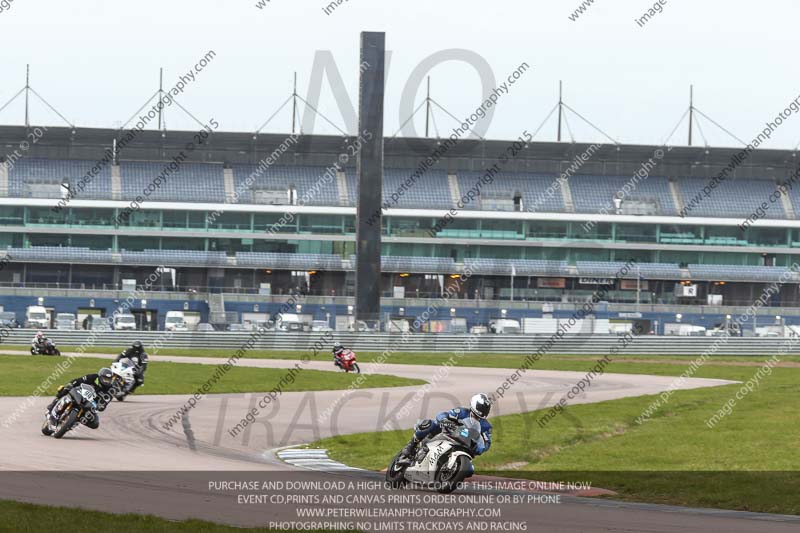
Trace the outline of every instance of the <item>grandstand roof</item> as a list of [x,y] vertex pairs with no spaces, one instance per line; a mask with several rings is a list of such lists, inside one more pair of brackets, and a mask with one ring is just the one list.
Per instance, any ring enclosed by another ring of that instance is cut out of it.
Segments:
[[[44,136],[25,153],[27,157],[80,159],[99,159],[121,132],[111,129],[48,127]],[[188,154],[193,161],[239,164],[254,164],[285,141],[288,134],[256,134],[244,132],[220,132],[212,134],[208,143]],[[677,146],[665,154],[656,174],[705,178],[712,177],[728,164],[742,148]],[[576,173],[594,175],[626,175],[635,173],[660,147],[652,145],[619,145],[607,144],[593,150],[593,155]],[[508,165],[505,169],[546,173],[561,172],[592,145],[584,143],[534,142]],[[125,160],[167,160],[193,140],[194,131],[160,131],[144,130],[126,146],[119,157]],[[320,135],[302,135],[281,159],[287,164],[332,165],[344,151],[351,141],[340,136]],[[480,170],[493,163],[513,140],[463,140],[446,152],[439,167]],[[796,152],[785,150],[756,150],[733,174],[733,178],[782,179],[797,166]],[[386,165],[397,168],[415,168],[439,146],[437,139],[391,138],[385,140]],[[26,137],[27,129],[23,126],[0,126],[0,145],[10,154]]]

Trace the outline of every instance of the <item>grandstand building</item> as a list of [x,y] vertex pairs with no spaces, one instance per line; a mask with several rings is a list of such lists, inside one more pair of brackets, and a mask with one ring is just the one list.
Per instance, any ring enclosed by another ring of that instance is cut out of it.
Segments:
[[[800,185],[776,195],[778,185],[794,178],[799,163],[793,151],[759,150],[732,166],[740,150],[727,148],[531,143],[486,180],[486,171],[508,154],[508,141],[462,141],[450,148],[433,168],[419,172],[420,166],[441,143],[435,139],[389,139],[385,145],[382,269],[383,312],[388,316],[411,316],[458,282],[458,297],[450,300],[448,313],[479,325],[494,317],[541,317],[543,313],[568,314],[604,283],[613,284],[595,314],[603,318],[637,317],[657,324],[682,319],[706,325],[717,323],[736,306],[749,306],[770,283],[782,283],[764,314],[800,324],[799,275],[788,270],[800,257]],[[124,297],[122,280],[142,281],[161,265],[158,287],[133,307],[153,328],[169,310],[187,310],[213,322],[238,322],[248,315],[274,312],[293,290],[305,292],[302,311],[322,320],[351,313],[354,282],[357,181],[351,139],[333,136],[214,133],[197,143],[195,132],[142,132],[120,149],[116,130],[52,128],[20,155],[0,162],[0,256],[5,253],[0,274],[0,305],[19,314],[39,301],[56,312],[98,309],[109,316]],[[1,127],[0,154],[16,151],[30,134],[25,127]],[[633,259],[637,264],[623,279],[613,280],[621,265]],[[726,178],[711,188],[707,185],[727,167]],[[402,185],[417,171],[413,186]]]

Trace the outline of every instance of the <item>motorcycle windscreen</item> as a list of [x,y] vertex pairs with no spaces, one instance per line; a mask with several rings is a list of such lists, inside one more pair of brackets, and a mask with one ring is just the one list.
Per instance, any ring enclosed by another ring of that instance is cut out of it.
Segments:
[[460,421],[461,422],[461,426],[458,431],[458,440],[462,444],[470,449],[472,449],[476,447],[479,442],[485,446],[485,443],[482,435],[480,422],[471,416]]

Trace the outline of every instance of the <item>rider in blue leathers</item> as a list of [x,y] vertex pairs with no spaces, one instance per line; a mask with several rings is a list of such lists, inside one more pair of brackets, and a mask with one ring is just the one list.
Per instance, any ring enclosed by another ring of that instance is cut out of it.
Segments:
[[411,460],[415,456],[419,443],[426,437],[435,435],[441,432],[440,422],[446,419],[456,421],[472,417],[479,421],[482,439],[476,450],[476,455],[480,455],[488,451],[491,445],[491,436],[492,426],[487,420],[491,407],[491,400],[484,394],[478,394],[472,397],[469,408],[465,407],[459,407],[439,413],[434,420],[427,419],[419,422],[415,428],[415,434],[400,454],[407,460]]

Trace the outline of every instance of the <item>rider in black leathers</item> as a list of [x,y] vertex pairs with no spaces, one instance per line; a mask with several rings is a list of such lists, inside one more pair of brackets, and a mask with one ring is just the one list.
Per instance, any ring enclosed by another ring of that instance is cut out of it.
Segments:
[[133,393],[136,389],[144,384],[144,375],[148,366],[148,357],[144,350],[143,344],[139,341],[135,341],[132,346],[121,352],[115,361],[118,362],[124,358],[128,358],[134,363],[135,367],[134,376],[135,374],[135,382],[130,392]]
[[[49,405],[47,409],[47,414],[53,418],[52,414],[52,410],[58,401],[69,393],[74,387],[78,387],[84,384],[89,385],[94,388],[96,395],[97,411],[100,412],[104,411],[113,398],[113,388],[121,385],[119,378],[112,373],[107,367],[99,370],[97,374],[88,374],[73,380],[58,389],[55,399]],[[99,415],[92,413],[84,420],[80,421],[93,430],[99,428]]]

